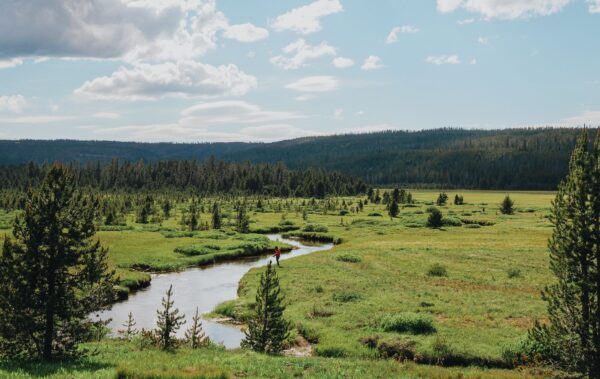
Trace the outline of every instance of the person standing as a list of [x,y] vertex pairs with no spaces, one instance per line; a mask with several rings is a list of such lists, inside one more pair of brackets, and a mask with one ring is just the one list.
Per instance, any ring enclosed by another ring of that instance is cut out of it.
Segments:
[[278,267],[280,267],[279,260],[280,262],[281,252],[281,251],[279,247],[277,245],[275,248],[275,252],[273,256],[276,258],[276,262]]

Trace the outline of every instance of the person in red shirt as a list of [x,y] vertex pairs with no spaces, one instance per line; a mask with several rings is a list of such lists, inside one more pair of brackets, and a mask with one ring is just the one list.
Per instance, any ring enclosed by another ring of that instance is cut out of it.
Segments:
[[281,251],[277,245],[275,248],[275,252],[273,256],[276,258],[276,262],[278,267],[280,267],[279,261],[281,256]]

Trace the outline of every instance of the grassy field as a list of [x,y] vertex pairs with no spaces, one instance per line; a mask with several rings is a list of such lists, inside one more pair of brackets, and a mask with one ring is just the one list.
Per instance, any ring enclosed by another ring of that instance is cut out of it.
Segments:
[[[514,215],[502,215],[497,209],[506,193],[474,191],[449,192],[449,205],[440,207],[449,225],[439,229],[426,228],[427,210],[435,201],[438,191],[414,191],[416,204],[402,208],[398,218],[390,219],[383,204],[368,204],[359,213],[351,212],[359,198],[334,199],[326,211],[324,204],[311,205],[309,199],[267,200],[263,210],[250,210],[251,230],[264,232],[285,226],[314,237],[341,239],[334,249],[286,261],[278,271],[288,304],[286,316],[295,326],[295,336],[301,335],[313,344],[313,358],[266,357],[243,351],[224,351],[209,349],[171,354],[154,351],[142,351],[125,342],[109,341],[91,344],[101,352],[79,367],[33,366],[5,363],[0,366],[0,377],[115,377],[118,368],[125,378],[128,372],[141,370],[142,362],[152,362],[143,368],[167,377],[202,377],[196,369],[203,366],[209,378],[222,372],[231,377],[464,377],[512,377],[537,376],[535,371],[500,370],[492,371],[476,368],[444,368],[425,365],[403,364],[379,358],[382,350],[368,346],[414,345],[417,362],[450,355],[458,362],[502,365],[503,351],[519,342],[536,319],[544,319],[545,306],[540,297],[540,290],[552,280],[548,267],[547,241],[551,232],[548,216],[552,193],[512,192],[516,210]],[[225,232],[207,231],[182,234],[176,216],[159,225],[143,226],[128,222],[132,230],[99,232],[99,238],[110,250],[110,262],[117,269],[126,286],[135,287],[150,277],[138,269],[173,270],[259,252],[272,247],[265,237],[255,234],[240,235],[225,226]],[[216,310],[243,320],[252,304],[260,270],[250,271],[240,283],[239,299]],[[458,206],[451,204],[456,192],[464,195],[465,204]],[[0,214],[0,225],[8,216]],[[208,220],[209,214],[202,214],[202,220]]]

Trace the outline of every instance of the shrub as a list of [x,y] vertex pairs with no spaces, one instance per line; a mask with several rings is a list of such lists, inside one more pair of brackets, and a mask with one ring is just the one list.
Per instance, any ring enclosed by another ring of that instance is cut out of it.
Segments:
[[478,224],[467,224],[462,227],[466,228],[471,229],[477,229],[482,227]]
[[360,257],[348,254],[343,254],[345,255],[340,255],[336,257],[336,260],[341,262],[352,263],[358,263],[362,261],[362,260]]
[[315,224],[307,224],[302,230],[305,232],[309,232],[326,233],[328,232],[328,228],[326,226]]
[[332,316],[334,313],[326,309],[313,305],[313,306],[312,310],[308,313],[308,317],[311,318],[326,318]]
[[369,348],[375,348],[377,347],[379,342],[380,336],[365,336],[360,339],[359,342]]
[[443,206],[447,203],[448,197],[448,196],[445,192],[441,192],[443,193],[440,193],[436,201],[436,204],[439,206]]
[[220,247],[216,245],[191,245],[189,246],[183,246],[177,247],[173,250],[177,253],[188,256],[195,256],[213,254],[220,250]]
[[443,217],[442,213],[439,209],[435,208],[433,208],[430,213],[428,217],[427,224],[428,227],[433,228],[439,228],[443,226]]
[[336,346],[317,346],[315,350],[316,354],[319,356],[323,357],[336,358],[340,358],[348,356],[347,352],[344,348]]
[[448,218],[443,218],[442,223],[442,225],[452,227],[458,227],[462,226],[462,221],[459,219],[455,217],[446,217]]
[[376,212],[372,212],[367,215],[370,217],[383,217],[381,213]]
[[500,206],[500,212],[503,214],[508,215],[512,215],[514,212],[514,202],[509,196],[507,194]]
[[521,270],[515,268],[511,268],[507,270],[507,277],[511,279],[521,277],[522,273],[521,274]]
[[436,277],[444,277],[448,276],[448,273],[446,267],[441,264],[438,263],[431,265],[427,272],[428,277],[429,276]]
[[341,210],[339,213],[340,216],[344,216],[350,213],[349,212],[348,210]]
[[340,293],[335,293],[333,296],[333,300],[334,300],[338,302],[352,302],[357,301],[361,299],[361,297],[359,294],[352,292],[338,292]]
[[383,358],[392,358],[401,361],[410,361],[414,360],[415,354],[416,342],[409,339],[394,339],[396,340],[383,341],[379,342],[377,348],[379,355]]
[[390,332],[417,334],[428,334],[435,333],[436,331],[433,320],[430,316],[415,313],[405,312],[407,313],[389,314],[382,317],[379,322],[379,328],[383,331]]

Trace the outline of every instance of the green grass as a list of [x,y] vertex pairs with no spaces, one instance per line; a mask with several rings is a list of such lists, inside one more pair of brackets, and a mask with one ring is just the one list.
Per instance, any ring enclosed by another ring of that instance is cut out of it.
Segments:
[[[402,207],[399,218],[389,219],[384,205],[367,204],[361,212],[340,216],[340,206],[328,211],[309,209],[306,221],[302,216],[302,199],[265,202],[264,212],[249,212],[253,231],[272,231],[284,225],[298,227],[289,234],[340,243],[332,249],[289,260],[278,272],[288,305],[285,315],[302,332],[318,340],[312,351],[321,357],[299,358],[268,357],[244,351],[183,351],[173,354],[150,351],[140,352],[123,343],[105,342],[95,346],[102,352],[83,369],[65,365],[67,372],[58,367],[52,377],[113,378],[117,369],[142,371],[143,362],[149,362],[147,370],[163,370],[184,377],[186,369],[197,367],[223,369],[231,377],[366,377],[519,377],[534,375],[532,371],[494,371],[472,368],[444,368],[382,360],[379,351],[360,342],[374,337],[393,345],[398,338],[413,343],[416,353],[429,357],[439,356],[444,352],[460,361],[462,356],[469,362],[501,360],[503,349],[519,340],[536,319],[545,319],[545,304],[540,297],[540,290],[552,280],[548,267],[547,242],[552,229],[547,217],[553,194],[544,192],[510,192],[515,204],[515,215],[501,215],[498,208],[506,192],[476,191],[447,192],[451,200],[457,192],[464,196],[465,205],[438,207],[449,221],[440,229],[425,228],[428,205],[435,201],[439,191],[413,191],[417,205]],[[149,274],[131,269],[176,270],[222,259],[231,259],[274,247],[258,234],[239,235],[226,225],[224,231],[182,232],[174,216],[159,227],[145,228],[128,220],[133,230],[99,232],[100,241],[111,250],[108,257],[126,285],[133,288],[148,282]],[[218,306],[215,312],[243,320],[251,309],[261,269],[254,269],[241,280],[238,300]],[[389,318],[400,326],[403,322],[398,315],[409,315],[412,320],[429,320],[436,332],[416,333],[411,329],[381,327],[376,321]],[[0,372],[23,377],[45,377],[31,372],[47,369],[44,365],[30,372],[4,365]],[[429,270],[434,265],[445,268],[446,275],[430,275]],[[359,198],[344,198],[347,204],[356,204]],[[202,250],[203,254],[187,254],[180,251]]]

